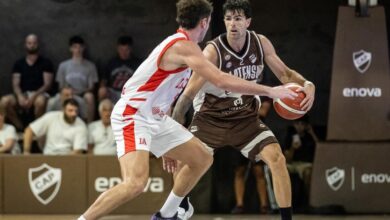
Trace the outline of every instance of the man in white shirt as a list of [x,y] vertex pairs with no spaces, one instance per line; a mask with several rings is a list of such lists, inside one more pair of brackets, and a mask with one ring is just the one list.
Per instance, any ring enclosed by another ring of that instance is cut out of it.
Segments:
[[6,110],[1,105],[0,107],[0,154],[8,153],[15,154],[21,153],[20,152],[20,148],[18,142],[17,143],[18,138],[17,136],[15,127],[13,125],[5,124],[4,122],[6,114]]
[[109,99],[105,99],[100,102],[98,110],[99,110],[99,114],[101,119],[93,122],[88,126],[88,146],[89,152],[93,152],[93,154],[98,155],[116,155],[116,145],[111,126],[111,122],[110,117],[113,107],[113,103]]
[[46,114],[34,121],[26,128],[24,136],[24,154],[30,154],[31,146],[33,140],[33,136],[40,137],[46,136],[43,152],[46,155],[57,155],[80,154],[87,150],[87,128],[84,122],[77,116],[79,108],[77,101],[73,99],[67,99],[63,105],[63,111],[55,111],[46,113]]

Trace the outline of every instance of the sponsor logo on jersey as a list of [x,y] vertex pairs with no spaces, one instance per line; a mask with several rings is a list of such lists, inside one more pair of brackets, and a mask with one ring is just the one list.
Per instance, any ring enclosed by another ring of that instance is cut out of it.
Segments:
[[226,68],[231,68],[232,67],[232,63],[231,62],[227,62],[226,64]]
[[243,104],[243,101],[241,97],[240,97],[236,99],[235,99],[233,103],[234,103],[235,106],[239,106]]
[[253,65],[257,60],[257,56],[255,54],[251,54],[249,57],[250,60]]
[[196,126],[191,126],[190,128],[190,132],[193,132],[191,133],[196,132],[198,131],[198,127]]
[[36,199],[40,202],[45,205],[49,204],[56,196],[58,194],[61,184],[62,170],[58,168],[54,168],[45,163],[37,167],[33,168],[29,168],[28,173],[29,184],[32,192]]
[[226,61],[230,60],[231,59],[231,55],[230,54],[226,54],[224,58]]

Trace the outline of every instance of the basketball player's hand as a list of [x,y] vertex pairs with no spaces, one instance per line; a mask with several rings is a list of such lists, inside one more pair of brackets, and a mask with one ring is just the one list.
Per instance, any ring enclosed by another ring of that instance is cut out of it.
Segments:
[[304,98],[300,104],[301,107],[303,111],[307,111],[306,112],[310,110],[313,104],[315,95],[315,87],[313,83],[307,83],[305,86],[297,90],[297,91],[301,91],[305,93],[306,97]]
[[275,86],[277,87],[272,87],[270,92],[268,96],[273,99],[278,99],[276,98],[282,99],[286,98],[294,100],[298,95],[297,93],[289,89],[284,87],[285,86]]
[[176,171],[177,167],[177,161],[171,158],[165,156],[161,157],[163,158],[163,169],[169,173],[174,173]]

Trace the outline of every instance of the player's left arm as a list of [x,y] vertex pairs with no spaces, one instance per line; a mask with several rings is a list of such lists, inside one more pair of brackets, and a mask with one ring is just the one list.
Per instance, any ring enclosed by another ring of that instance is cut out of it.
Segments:
[[313,104],[315,95],[315,85],[311,82],[307,80],[300,74],[294,70],[289,68],[279,57],[276,53],[275,49],[269,39],[262,35],[258,35],[261,41],[262,47],[263,45],[264,57],[265,61],[277,78],[284,84],[292,82],[297,83],[303,86],[302,90],[306,95],[305,99],[301,102],[302,110],[306,111],[310,110]]

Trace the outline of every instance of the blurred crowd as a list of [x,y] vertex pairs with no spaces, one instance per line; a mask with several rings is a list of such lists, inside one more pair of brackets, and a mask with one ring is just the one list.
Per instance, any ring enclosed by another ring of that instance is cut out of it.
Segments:
[[141,61],[132,55],[133,39],[129,36],[120,36],[117,41],[117,55],[106,62],[104,71],[99,75],[95,64],[84,56],[86,45],[84,39],[80,36],[72,36],[69,40],[69,47],[70,57],[59,64],[56,70],[50,59],[41,54],[38,35],[30,34],[25,39],[25,54],[13,64],[11,82],[13,92],[2,96],[0,100],[0,151],[4,153],[19,154],[42,153],[46,155],[60,155],[90,153],[101,155],[116,155],[116,149],[110,122],[110,116],[113,106],[120,97],[123,85],[134,73]]

